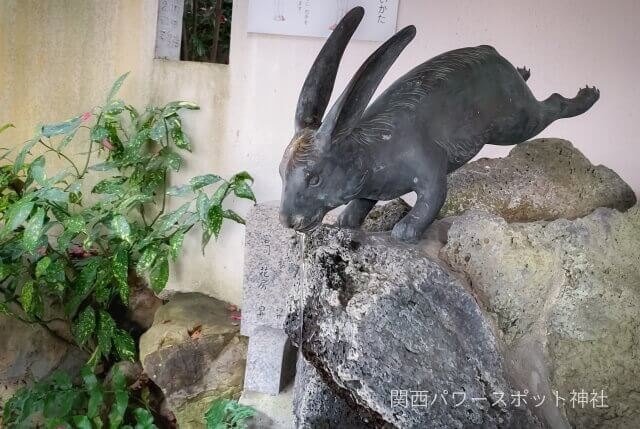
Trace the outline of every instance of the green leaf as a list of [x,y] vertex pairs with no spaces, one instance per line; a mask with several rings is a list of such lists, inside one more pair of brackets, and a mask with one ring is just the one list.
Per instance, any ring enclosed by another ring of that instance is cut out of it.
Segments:
[[116,325],[113,319],[106,311],[100,310],[98,314],[98,331],[97,329],[98,346],[103,356],[108,356],[111,350],[112,346],[112,340],[114,333],[116,329]]
[[59,135],[66,134],[75,130],[79,127],[82,122],[81,116],[77,116],[68,120],[61,122],[43,126],[41,131],[42,135],[48,138]]
[[26,251],[30,253],[34,253],[40,241],[42,235],[45,212],[40,206],[36,211],[27,224],[24,231],[23,240],[23,245]]
[[128,283],[128,267],[129,263],[128,258],[128,253],[125,248],[120,248],[114,255],[112,260],[113,274],[118,284],[118,289],[119,295],[123,304],[127,305],[129,297],[130,291]]
[[255,415],[255,410],[251,407],[239,404],[237,401],[224,398],[219,398],[212,402],[209,409],[205,414],[204,418],[206,425],[206,429],[247,428],[246,420]]
[[191,152],[192,150],[192,146],[190,140],[184,133],[181,128],[176,127],[171,129],[171,137],[175,145],[179,148]]
[[205,414],[205,421],[207,429],[221,429],[228,428],[225,421],[226,413],[226,409],[228,400],[220,398],[212,402],[211,406]]
[[41,155],[34,160],[29,166],[28,177],[33,180],[41,186],[45,185],[46,177],[44,168],[45,162],[45,158]]
[[155,293],[160,293],[166,286],[168,280],[169,274],[169,266],[168,259],[166,255],[160,255],[156,260],[156,262],[150,274],[150,283],[152,288]]
[[76,128],[67,134],[61,141],[57,148],[58,151],[65,149],[74,138],[77,132],[78,128]]
[[206,228],[217,237],[218,237],[222,225],[223,219],[223,213],[222,209],[220,205],[214,205],[210,207],[207,215]]
[[23,309],[27,314],[31,314],[35,311],[36,297],[37,293],[36,286],[33,281],[29,281],[24,284],[20,293],[20,301]]
[[111,115],[117,115],[121,113],[125,108],[125,103],[121,100],[113,100],[107,104],[104,109],[104,113]]
[[121,329],[116,329],[112,338],[114,347],[119,358],[119,359],[134,362],[136,359],[136,349],[135,342],[128,332]]
[[104,179],[97,183],[93,188],[91,192],[98,194],[118,194],[123,192],[123,184],[127,179],[123,177],[114,177],[110,178]]
[[244,225],[246,223],[244,219],[239,215],[235,212],[233,210],[227,209],[222,212],[223,217]]
[[129,396],[127,390],[123,390],[115,392],[115,401],[110,412],[108,416],[110,429],[119,429],[128,405],[129,400]]
[[89,170],[98,171],[106,171],[117,168],[119,164],[118,162],[112,161],[107,161],[102,163],[96,164],[88,168]]
[[131,119],[133,120],[139,117],[139,113],[135,107],[131,105],[125,105],[125,109],[130,112]]
[[230,182],[235,183],[242,181],[248,180],[252,182],[254,181],[253,177],[247,172],[243,171],[236,174],[231,178]]
[[101,125],[97,124],[91,129],[90,136],[91,140],[94,141],[100,142],[109,136],[109,132],[107,128]]
[[211,206],[211,202],[207,196],[204,192],[198,192],[198,195],[196,205],[197,210],[199,219],[203,222],[205,222],[207,218],[207,214]]
[[154,423],[153,415],[146,409],[142,408],[138,408],[133,411],[137,423],[134,429],[157,429],[157,427]]
[[129,72],[128,72],[118,77],[118,78],[114,83],[106,99],[106,104],[108,104],[115,96],[118,92],[127,76],[128,76]]
[[10,316],[12,314],[6,302],[0,302],[0,314],[4,315],[8,315]]
[[73,419],[74,424],[77,429],[91,429],[93,428],[90,420],[88,416],[84,415],[77,415],[79,416],[74,416]]
[[112,378],[112,387],[115,392],[122,391],[127,391],[126,378],[119,365],[115,365],[113,369]]
[[235,182],[233,189],[234,193],[237,197],[251,200],[257,202],[253,192],[248,184],[245,181]]
[[92,367],[86,364],[81,370],[81,374],[84,385],[88,390],[94,389],[100,385]]
[[113,277],[113,272],[110,266],[101,268],[98,272],[96,281],[95,286],[94,298],[98,304],[104,305],[110,300],[113,291],[111,287],[111,281]]
[[111,220],[111,225],[116,235],[123,240],[130,243],[131,237],[131,229],[129,224],[126,218],[122,215],[118,214]]
[[136,271],[140,274],[142,274],[148,270],[152,265],[155,260],[158,253],[158,248],[155,246],[148,246],[143,252],[138,261],[136,267]]
[[73,406],[79,396],[79,392],[75,390],[69,390],[61,391],[51,390],[45,395],[44,414],[45,418],[51,419],[52,418],[63,418],[68,416],[71,412]]
[[163,156],[164,156],[167,167],[175,171],[177,171],[181,168],[182,159],[178,154],[169,150],[164,150],[163,148],[164,153]]
[[150,131],[148,128],[145,128],[136,133],[126,144],[124,148],[125,153],[123,159],[123,163],[135,163],[139,162],[144,158],[140,152],[140,148],[149,141],[149,137]]
[[186,231],[179,231],[172,235],[169,242],[170,250],[170,254],[174,262],[183,244]]
[[67,300],[65,304],[65,310],[66,314],[71,316],[75,314],[78,308],[88,295],[94,286],[96,279],[98,266],[101,264],[101,258],[95,257],[91,257],[88,261],[82,268],[79,274],[73,283],[73,287],[71,295]]
[[26,199],[22,199],[10,206],[5,216],[5,224],[0,235],[3,236],[10,232],[11,232],[18,228],[29,216],[34,207],[34,203]]
[[189,182],[191,186],[194,190],[197,190],[208,185],[221,181],[222,179],[221,177],[214,174],[207,174],[193,177]]
[[122,211],[143,203],[151,201],[152,197],[148,195],[142,194],[135,194],[123,200],[118,204],[117,208]]
[[45,256],[38,261],[36,265],[36,269],[35,272],[36,278],[39,278],[45,274],[50,266],[52,261],[50,257],[49,256]]
[[166,194],[172,196],[183,196],[193,192],[193,188],[189,185],[183,185],[181,186],[173,186],[167,189]]
[[206,228],[203,228],[203,230],[201,242],[201,249],[204,256],[204,251],[211,238],[212,234],[213,233]]
[[222,201],[224,200],[231,190],[231,186],[230,183],[224,182],[218,187],[218,188],[211,198],[211,205],[221,205]]
[[1,126],[0,127],[0,134],[9,128],[15,128],[15,127],[12,123],[8,123]]
[[154,234],[159,235],[163,234],[171,229],[182,217],[188,210],[191,204],[192,203],[185,203],[173,212],[166,214],[159,218],[154,227]]
[[69,194],[69,202],[74,204],[81,205],[82,205],[82,192],[72,192],[70,193]]
[[184,101],[174,101],[167,104],[163,109],[163,116],[168,117],[173,115],[180,109],[198,110],[199,106],[195,103]]
[[82,347],[94,332],[96,325],[96,317],[94,309],[90,306],[86,306],[80,313],[76,319],[74,326],[74,335],[76,340]]
[[40,198],[47,201],[52,202],[59,202],[64,203],[68,202],[69,198],[69,194],[61,189],[57,188],[50,188],[48,189],[44,189],[40,194]]
[[83,368],[81,372],[84,384],[85,387],[89,394],[89,400],[87,406],[87,417],[93,419],[99,416],[103,403],[104,394],[102,386],[99,382],[91,367],[87,365]]
[[26,142],[15,159],[13,168],[13,172],[16,173],[24,166],[24,161],[26,156],[29,152],[40,140],[40,134],[32,139]]
[[77,234],[85,231],[86,225],[83,217],[81,214],[77,214],[70,217],[63,221],[63,225],[65,229],[65,232],[69,232],[71,234]]
[[160,141],[164,138],[165,138],[167,134],[167,130],[163,119],[156,121],[150,131],[149,136],[152,140],[156,141]]

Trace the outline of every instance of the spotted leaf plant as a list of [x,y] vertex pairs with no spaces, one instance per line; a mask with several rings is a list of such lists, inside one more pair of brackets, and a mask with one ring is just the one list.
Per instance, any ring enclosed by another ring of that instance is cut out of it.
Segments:
[[[223,205],[230,196],[256,201],[251,188],[252,178],[247,172],[241,172],[226,180],[215,174],[196,176],[181,186],[168,187],[169,174],[180,169],[184,152],[192,151],[192,144],[182,128],[181,111],[199,109],[194,103],[178,101],[140,111],[116,97],[126,74],[117,79],[102,105],[63,122],[39,126],[34,137],[12,151],[0,148],[0,312],[49,327],[52,321],[68,322],[76,345],[88,352],[90,366],[102,361],[133,360],[137,357],[135,342],[127,327],[116,318],[114,307],[126,308],[132,289],[132,278],[144,278],[156,294],[165,289],[169,276],[169,258],[178,258],[186,234],[197,226],[202,232],[202,251],[213,236],[218,237],[225,219],[244,224],[243,217]],[[168,211],[167,196],[186,199],[179,209]],[[6,132],[11,126],[5,125],[0,130]]]

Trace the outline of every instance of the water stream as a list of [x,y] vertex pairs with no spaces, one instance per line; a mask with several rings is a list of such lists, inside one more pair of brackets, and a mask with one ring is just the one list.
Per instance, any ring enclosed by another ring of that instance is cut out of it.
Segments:
[[305,291],[306,270],[305,257],[304,253],[305,249],[305,234],[303,233],[297,232],[299,240],[300,246],[301,268],[301,272],[299,288],[300,288],[299,295],[299,329],[298,352],[298,360],[302,359],[303,328],[304,323]]

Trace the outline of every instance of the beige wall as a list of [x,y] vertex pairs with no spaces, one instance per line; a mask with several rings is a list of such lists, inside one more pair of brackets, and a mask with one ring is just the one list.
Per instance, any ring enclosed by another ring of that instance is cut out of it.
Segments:
[[[292,134],[292,121],[298,90],[323,39],[246,34],[246,0],[235,0],[230,66],[153,60],[157,0],[1,0],[0,5],[0,124],[11,120],[20,128],[0,137],[1,145],[26,139],[37,122],[49,122],[63,119],[99,103],[114,78],[125,71],[132,71],[121,94],[139,107],[150,101],[159,103],[174,99],[198,101],[203,110],[186,114],[185,127],[194,140],[195,153],[187,158],[186,168],[171,179],[176,184],[183,178],[211,171],[226,175],[245,168],[255,175],[258,200],[278,199],[281,184],[276,170],[283,150]],[[538,98],[545,98],[554,91],[572,97],[580,85],[595,84],[602,90],[602,98],[587,115],[552,124],[542,135],[571,139],[592,161],[612,167],[639,192],[640,173],[634,124],[640,121],[636,100],[640,99],[640,86],[636,82],[640,61],[637,51],[640,44],[640,2],[633,0],[544,0],[539,2],[500,0],[452,0],[444,1],[400,0],[399,25],[416,24],[419,34],[394,65],[382,88],[413,66],[445,50],[489,42],[516,65],[526,65],[533,70],[529,84]],[[198,290],[237,303],[241,300],[243,228],[229,224],[217,243],[211,243],[205,256],[200,254],[197,236],[187,243],[185,258],[172,272],[171,287],[176,290]],[[378,44],[368,42],[353,42],[347,51],[335,87],[341,90],[358,66]],[[480,156],[504,155],[508,148],[486,147]],[[240,202],[237,209],[245,214],[250,206]]]

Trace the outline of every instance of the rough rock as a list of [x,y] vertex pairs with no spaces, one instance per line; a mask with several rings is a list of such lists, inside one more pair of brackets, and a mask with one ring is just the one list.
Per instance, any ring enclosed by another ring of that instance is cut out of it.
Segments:
[[510,222],[521,222],[541,220],[574,219],[588,214],[598,207],[609,207],[624,211],[636,203],[635,193],[615,172],[604,166],[595,166],[577,149],[569,141],[549,138],[534,140],[515,146],[507,157],[491,159],[484,158],[467,164],[448,176],[448,196],[439,216],[444,217],[457,215],[474,208],[486,210],[499,215]]
[[220,397],[238,399],[242,388],[247,351],[247,341],[239,334],[239,327],[231,317],[234,313],[226,303],[198,293],[173,294],[173,298],[156,312],[153,326],[140,338],[140,359],[146,373],[162,390],[181,427],[197,428],[204,427],[203,416],[211,402]]
[[365,219],[361,228],[362,230],[372,232],[381,232],[391,230],[395,224],[405,216],[412,207],[401,198],[398,198],[383,205],[376,205],[370,212]]
[[[455,220],[449,231],[449,242],[440,253],[450,265],[469,280],[475,294],[499,327],[507,347],[506,353],[520,370],[525,384],[545,393],[554,400],[554,391],[566,401],[544,408],[546,419],[559,427],[594,428],[623,428],[640,427],[640,395],[637,390],[640,377],[640,358],[637,346],[640,340],[640,207],[636,205],[625,213],[603,208],[598,209],[586,217],[574,220],[510,224],[498,216],[484,212],[473,211]],[[579,403],[581,392],[588,392],[588,404]]]
[[6,402],[19,388],[47,377],[57,370],[77,374],[86,361],[87,357],[84,353],[66,341],[55,336],[39,325],[24,323],[12,317],[0,314],[0,404]]
[[[499,393],[509,394],[518,387],[511,380],[491,325],[464,284],[436,261],[429,258],[419,248],[398,243],[387,233],[371,233],[323,226],[305,238],[305,293],[302,314],[296,311],[300,303],[292,303],[287,328],[296,344],[301,330],[303,356],[317,369],[322,379],[362,415],[371,418],[371,427],[434,428],[477,427],[539,427],[540,423],[526,406],[518,407],[499,402]],[[466,395],[467,401],[456,407],[450,405],[455,392]],[[302,331],[299,327],[300,315],[304,321]]]
[[371,427],[370,422],[355,409],[350,406],[345,399],[338,395],[322,380],[316,369],[301,357],[297,365],[293,399],[295,429],[367,429]]

